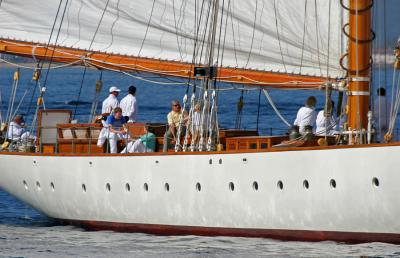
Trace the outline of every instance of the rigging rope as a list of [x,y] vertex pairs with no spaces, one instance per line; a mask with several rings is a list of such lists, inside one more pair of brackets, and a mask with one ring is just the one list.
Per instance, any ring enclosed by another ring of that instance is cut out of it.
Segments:
[[[327,117],[330,117],[332,114],[331,94],[331,88],[330,83],[328,83],[327,84],[325,88],[325,105],[324,109],[325,123],[325,128],[328,128],[328,121]],[[330,41],[331,21],[331,0],[329,0],[329,6],[328,10],[329,14],[328,23],[328,43],[327,62],[326,79],[327,83],[329,80],[329,75],[330,55]],[[327,134],[325,134],[325,141],[327,141]]]
[[[75,119],[77,110],[81,95],[85,78],[87,70],[87,66],[85,61],[84,59],[85,65],[84,70],[83,72],[81,81],[77,98],[76,104],[74,109],[73,118],[74,119]],[[97,25],[96,29],[89,45],[88,50],[90,50],[93,44],[100,27],[101,24],[107,9],[110,0],[107,0],[100,19]]]
[[[39,109],[40,105],[43,104],[43,97],[46,91],[46,85],[51,65],[52,65],[54,55],[55,51],[55,47],[54,47],[51,55],[47,70],[45,79],[43,85],[40,90],[40,94],[37,101],[36,106],[35,113],[32,121],[30,130],[30,134],[32,134],[38,117]],[[55,25],[58,19],[58,16],[61,6],[63,0],[60,0],[60,2],[55,19],[53,25],[47,45],[45,51],[45,55],[43,56],[46,56],[51,40],[54,30]],[[66,0],[66,1],[61,19],[56,38],[54,45],[54,46],[57,44],[64,18],[68,3],[69,0]],[[41,72],[42,68],[43,68],[44,62],[42,62],[40,66],[39,73]],[[39,77],[36,81],[35,88],[39,85]]]
[[304,14],[304,18],[303,33],[302,44],[302,48],[300,64],[300,73],[299,71],[300,75],[302,70],[303,65],[304,53],[305,43],[305,39],[307,27],[307,8],[308,0],[305,1]]
[[[58,19],[59,14],[63,0],[60,0],[59,3],[54,21],[52,27],[49,37],[49,38],[45,47],[45,50],[44,57],[47,57],[47,54],[50,44],[54,31],[56,23]],[[27,113],[28,114],[29,114],[32,107],[33,100],[34,98],[34,94],[38,86],[39,82],[39,78],[38,78],[35,83],[35,86],[32,92],[31,98],[28,106]],[[43,68],[45,60],[44,58],[42,62],[39,61],[37,62],[35,70],[36,70],[40,73]],[[34,124],[33,126],[34,121],[32,121],[31,129],[30,132],[32,133]],[[56,49],[53,49],[53,53],[54,55],[54,50]]]
[[276,0],[274,0],[274,7],[275,19],[276,29],[277,37],[279,45],[280,52],[282,61],[282,63],[284,67],[285,72],[287,72],[287,70],[286,66],[282,49],[280,36],[279,32],[278,23],[278,13],[276,5],[277,5]]
[[289,127],[292,125],[285,119],[277,108],[272,99],[270,95],[266,89],[263,89],[263,91],[269,103],[274,110],[277,115],[281,120],[281,121]]
[[102,82],[103,70],[100,71],[100,76],[98,80],[96,82],[95,89],[95,93],[94,98],[92,104],[90,115],[88,122],[89,123],[91,123],[93,119],[96,114],[98,102],[98,98],[102,88]]

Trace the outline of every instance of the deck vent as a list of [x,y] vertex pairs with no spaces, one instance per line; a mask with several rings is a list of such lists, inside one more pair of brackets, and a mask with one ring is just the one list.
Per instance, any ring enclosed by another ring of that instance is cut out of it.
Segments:
[[126,183],[125,188],[127,192],[130,192],[131,190],[130,184],[128,183]]
[[107,183],[106,185],[106,189],[109,193],[111,191],[111,187],[109,183]]
[[86,192],[86,185],[84,184],[82,184],[82,191],[85,192]]
[[51,182],[50,186],[53,192],[55,191],[55,186],[53,182]]
[[25,189],[28,190],[28,186],[26,181],[24,180],[23,179],[23,184]]
[[201,190],[201,185],[202,184],[198,183],[196,185],[196,189],[199,193]]
[[306,190],[309,189],[309,184],[308,180],[304,180],[303,183],[304,190],[305,188]]
[[41,186],[39,181],[37,181],[36,184],[38,190],[41,190]]
[[277,183],[277,185],[278,189],[283,190],[283,186],[284,188],[283,183],[280,179]]
[[169,192],[170,188],[169,184],[167,183],[165,183],[164,188],[165,186],[165,191]]
[[333,178],[332,180],[331,178],[330,183],[331,188],[336,188],[336,182]]
[[379,187],[380,183],[378,178],[374,177],[372,180],[372,182],[373,186],[378,187]]
[[245,165],[248,161],[247,158],[243,158],[242,161]]
[[222,164],[222,159],[219,159],[219,164]]
[[231,182],[230,181],[229,186],[230,191],[234,191],[235,187],[233,182]]
[[209,163],[211,166],[212,162],[212,159],[209,159]]
[[258,191],[259,187],[257,182],[255,180],[253,183],[253,190]]
[[146,184],[145,182],[143,187],[146,192],[147,192],[149,188],[147,182]]

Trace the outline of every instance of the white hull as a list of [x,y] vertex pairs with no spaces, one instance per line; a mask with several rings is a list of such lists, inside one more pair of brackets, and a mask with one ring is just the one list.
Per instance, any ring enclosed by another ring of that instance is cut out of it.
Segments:
[[[189,155],[101,156],[61,156],[0,154],[0,187],[50,217],[71,222],[110,223],[121,225],[142,225],[138,231],[150,232],[151,225],[163,226],[172,233],[178,228],[193,227],[193,234],[225,234],[223,229],[227,230],[226,235],[270,236],[291,239],[317,240],[372,241],[400,242],[400,146],[385,146],[387,147],[344,148],[320,150],[279,151],[275,152]],[[307,237],[305,232],[313,232],[320,237]],[[335,189],[329,184],[333,178],[337,184]],[[379,186],[373,185],[373,178],[379,179]],[[277,181],[283,182],[283,190],[279,189]],[[309,181],[309,188],[305,189],[303,181]],[[201,183],[201,192],[196,189],[196,183]],[[230,181],[234,184],[234,192],[229,187]],[[254,189],[253,182],[258,183],[258,191]],[[337,237],[330,236],[327,232],[335,232]],[[161,233],[160,227],[152,232]],[[165,183],[169,183],[169,192],[165,187]],[[303,232],[301,237],[294,232]],[[148,186],[148,192],[144,186],[145,182]],[[128,182],[130,191],[125,187]],[[82,184],[87,188],[85,193]],[[110,191],[106,190],[109,183]]]

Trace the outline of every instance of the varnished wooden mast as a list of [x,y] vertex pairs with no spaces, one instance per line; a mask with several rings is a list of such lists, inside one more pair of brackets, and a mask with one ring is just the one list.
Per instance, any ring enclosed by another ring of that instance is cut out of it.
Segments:
[[350,78],[349,89],[348,105],[349,109],[348,118],[348,124],[351,129],[358,130],[367,129],[368,121],[367,115],[369,110],[370,92],[371,44],[372,39],[371,24],[371,14],[372,0],[350,0],[349,31],[349,80]]

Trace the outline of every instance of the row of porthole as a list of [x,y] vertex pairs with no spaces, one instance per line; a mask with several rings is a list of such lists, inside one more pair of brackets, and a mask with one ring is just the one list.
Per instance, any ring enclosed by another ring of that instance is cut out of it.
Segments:
[[[247,158],[242,158],[242,162],[245,163],[247,163]],[[211,159],[209,159],[209,163],[210,165],[213,164],[213,160]],[[91,161],[88,162],[89,166],[93,166],[93,162]],[[218,164],[222,164],[222,159],[219,159],[218,162]],[[35,160],[33,160],[33,164],[36,165],[37,165],[37,161]],[[159,164],[159,161],[157,160],[154,162],[157,164]]]
[[[380,183],[378,178],[374,177],[372,181],[373,186],[378,187],[379,187]],[[277,183],[277,188],[281,190],[284,190],[284,185],[283,183],[280,179]],[[305,189],[309,189],[310,185],[308,180],[304,180],[303,182],[303,186]],[[259,187],[258,182],[254,181],[252,185],[253,189],[253,190],[258,191]],[[230,191],[234,191],[235,190],[235,186],[233,182],[230,182],[228,186]],[[331,188],[336,188],[336,182],[333,178],[332,180],[331,178],[330,183]],[[125,183],[125,190],[129,192],[131,191],[131,187],[129,183]],[[168,192],[170,191],[170,187],[169,183],[165,183],[164,185],[164,189]],[[144,183],[143,188],[145,192],[149,191],[149,187],[147,183]],[[198,183],[196,183],[196,189],[199,193],[201,190],[201,185],[198,181]],[[110,183],[106,183],[106,190],[111,193],[111,187]],[[50,182],[50,187],[52,191],[55,191],[55,186],[53,182]],[[27,182],[23,179],[23,184],[26,190],[28,190],[28,186]],[[41,186],[39,181],[37,181],[36,184],[38,190],[41,190]],[[86,185],[82,183],[82,188],[83,192],[86,192]]]

